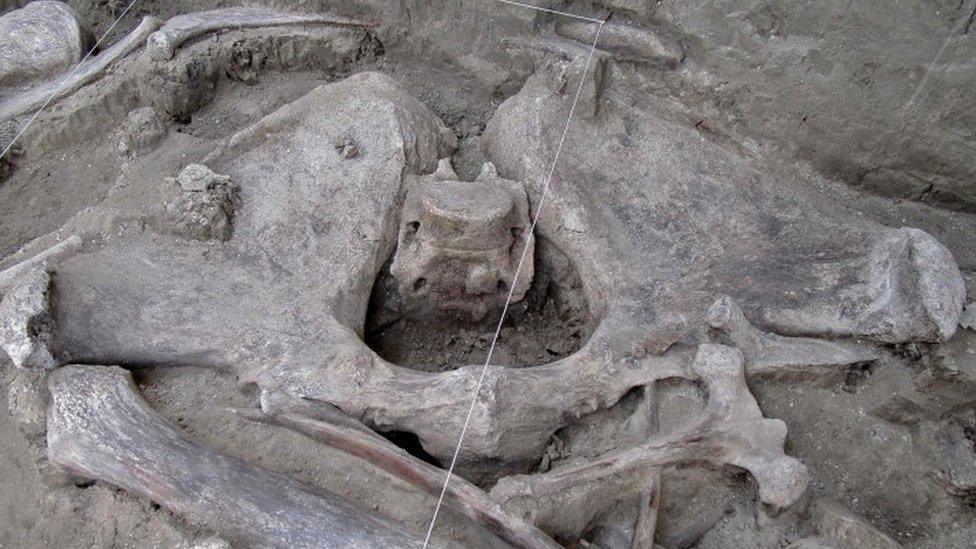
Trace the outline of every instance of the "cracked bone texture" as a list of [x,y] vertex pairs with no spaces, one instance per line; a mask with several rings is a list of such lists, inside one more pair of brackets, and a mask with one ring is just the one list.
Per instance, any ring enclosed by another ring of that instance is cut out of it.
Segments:
[[[488,312],[500,310],[510,293],[512,302],[520,301],[530,285],[533,274],[533,248],[527,199],[521,184],[498,177],[492,165],[486,164],[482,173],[475,182],[439,180],[421,183],[409,191],[404,202],[397,248],[391,270],[408,313],[418,316],[448,316],[473,322],[481,320]],[[526,258],[516,279],[516,271],[523,253]]]
[[140,396],[128,372],[116,367],[68,365],[58,370],[48,381],[52,400],[48,415],[48,457],[54,462],[84,476],[105,481],[152,499],[189,519],[199,521],[235,541],[250,546],[276,546],[421,547],[421,538],[380,516],[354,507],[330,493],[317,493],[290,478],[264,470],[195,443],[154,412]]
[[58,365],[49,348],[50,336],[50,297],[51,277],[45,268],[36,267],[20,277],[6,290],[0,303],[0,344],[16,367],[32,369],[50,369]]
[[155,61],[167,61],[173,58],[178,47],[186,41],[212,31],[230,28],[248,27],[253,28],[286,25],[323,25],[343,27],[367,27],[372,25],[366,22],[346,18],[311,14],[294,14],[258,7],[230,7],[213,10],[181,15],[168,20],[162,27],[147,38],[146,47],[148,55]]
[[80,61],[94,44],[94,38],[88,26],[72,8],[63,2],[47,0],[33,1],[21,8],[10,12],[0,17],[0,85],[8,86],[55,75],[70,68]]

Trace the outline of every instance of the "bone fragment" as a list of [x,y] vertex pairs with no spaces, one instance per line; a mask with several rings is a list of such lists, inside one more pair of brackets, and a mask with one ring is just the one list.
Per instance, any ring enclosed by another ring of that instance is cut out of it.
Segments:
[[389,520],[349,504],[333,494],[314,490],[288,477],[261,469],[193,442],[149,408],[139,394],[128,372],[116,367],[69,365],[55,371],[49,381],[52,402],[48,415],[48,457],[78,474],[116,485],[157,502],[177,514],[199,521],[236,543],[246,546],[275,547],[420,547],[420,538]]
[[783,453],[787,427],[781,420],[763,418],[758,405],[746,386],[742,353],[736,349],[720,345],[706,344],[700,346],[692,368],[706,385],[709,395],[704,420],[680,432],[654,437],[648,442],[634,448],[608,454],[590,463],[560,468],[542,475],[519,475],[501,479],[491,491],[490,496],[509,510],[543,518],[547,509],[558,508],[561,500],[573,492],[594,484],[611,484],[636,475],[646,474],[649,468],[689,462],[706,462],[718,465],[730,464],[748,470],[758,482],[760,500],[775,511],[787,508],[799,501],[806,491],[809,479],[806,467]]
[[[658,30],[609,23],[603,25],[596,47],[610,53],[617,59],[645,64],[664,70],[674,70],[685,57],[681,44],[669,38]],[[567,21],[556,25],[556,34],[588,45],[593,44],[598,24],[578,21]]]
[[160,22],[156,17],[146,16],[139,26],[123,39],[100,53],[79,64],[72,71],[34,87],[0,104],[0,122],[40,109],[49,102],[54,103],[66,97],[99,77],[112,65],[140,47],[147,36],[159,27]]
[[48,270],[61,261],[77,252],[81,248],[82,240],[78,235],[73,235],[63,241],[35,255],[0,272],[0,292],[24,274],[36,268]]
[[[276,425],[294,430],[308,437],[360,458],[381,469],[390,473],[435,497],[439,496],[445,479],[445,471],[421,461],[393,445],[372,431],[321,421],[294,414],[271,416],[257,410],[234,410],[238,415],[248,420]],[[482,490],[460,477],[452,476],[445,494],[446,503],[514,546],[522,548],[555,548],[559,546],[543,532],[534,526],[509,515]]]
[[254,28],[285,25],[320,25],[367,28],[377,26],[372,23],[342,17],[307,14],[291,14],[258,7],[230,7],[176,16],[170,19],[147,39],[146,46],[150,58],[156,61],[166,61],[172,59],[178,47],[184,42],[212,31],[230,28]]
[[653,468],[647,482],[647,486],[641,495],[637,519],[634,529],[634,537],[632,541],[631,549],[653,549],[659,508],[660,508],[661,478],[661,468]]
[[799,337],[786,337],[758,330],[747,319],[737,304],[728,296],[722,296],[709,308],[706,319],[715,332],[719,342],[735,346],[741,350],[746,360],[746,372],[749,377],[778,377],[794,375],[805,375],[845,371],[848,365],[878,360],[879,356],[874,346],[857,342],[836,341]]

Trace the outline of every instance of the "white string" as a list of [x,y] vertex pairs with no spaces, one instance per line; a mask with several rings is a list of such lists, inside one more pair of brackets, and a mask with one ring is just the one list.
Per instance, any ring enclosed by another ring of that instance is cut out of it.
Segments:
[[[523,249],[497,326],[483,367],[455,450],[448,469],[446,478],[441,491],[422,547],[427,548],[452,475],[456,464],[463,441],[483,384],[494,349],[497,343],[504,320],[515,290],[519,275],[523,266],[529,248],[526,244]],[[549,187],[585,83],[588,70],[592,60],[604,21],[593,20],[599,24],[584,67],[577,90],[550,169],[542,189],[541,195],[528,233],[529,236],[533,235],[545,202]],[[514,3],[507,0],[495,0],[504,3]]]
[[600,24],[602,25],[605,22],[602,20],[591,18],[570,13],[531,5],[511,0],[494,0],[496,1],[505,4],[526,8],[549,13],[556,14]]
[[80,62],[76,64],[67,74],[62,77],[60,86],[54,90],[42,106],[35,112],[24,126],[19,131],[8,145],[4,149],[0,155],[0,159],[7,155],[19,139],[35,120],[48,106],[54,98],[61,92],[72,76],[89,58],[107,36],[127,13],[137,0],[132,0],[120,15],[97,41]]

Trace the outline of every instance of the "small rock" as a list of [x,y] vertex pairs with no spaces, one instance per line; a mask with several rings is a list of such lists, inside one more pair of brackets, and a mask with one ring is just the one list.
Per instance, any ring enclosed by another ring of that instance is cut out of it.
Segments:
[[217,186],[226,184],[230,182],[230,176],[217,174],[205,165],[199,164],[190,164],[181,171],[178,177],[178,181],[181,187],[184,191],[195,192],[200,192],[212,189]]
[[0,17],[0,85],[11,85],[59,74],[80,61],[94,44],[94,38],[88,26],[76,12],[67,5],[58,1],[41,0],[29,3],[25,7],[10,12]]

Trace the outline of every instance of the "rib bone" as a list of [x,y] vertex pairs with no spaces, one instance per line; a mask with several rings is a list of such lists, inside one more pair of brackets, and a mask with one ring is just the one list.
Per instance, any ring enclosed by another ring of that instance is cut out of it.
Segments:
[[152,411],[138,393],[128,372],[116,367],[69,365],[55,371],[48,382],[53,400],[48,415],[48,455],[51,460],[85,476],[108,482],[158,502],[177,514],[198,520],[232,540],[248,546],[277,547],[420,547],[420,539],[387,519],[353,506],[330,493],[317,492],[289,478],[221,454],[185,438],[175,427]]
[[[363,426],[359,428],[320,421],[294,414],[269,415],[257,410],[235,410],[237,414],[246,419],[285,427],[362,459],[377,467],[390,473],[436,497],[439,495],[445,480],[443,470],[418,460]],[[543,532],[535,527],[510,516],[482,490],[460,477],[452,475],[445,497],[445,502],[515,547],[528,548],[555,548],[559,546]]]
[[368,28],[376,25],[370,23],[341,17],[306,14],[290,14],[258,7],[232,7],[180,15],[168,20],[164,26],[150,36],[145,44],[150,58],[156,61],[166,61],[172,59],[177,48],[186,41],[212,31],[228,28],[253,28],[286,25],[323,25]]

